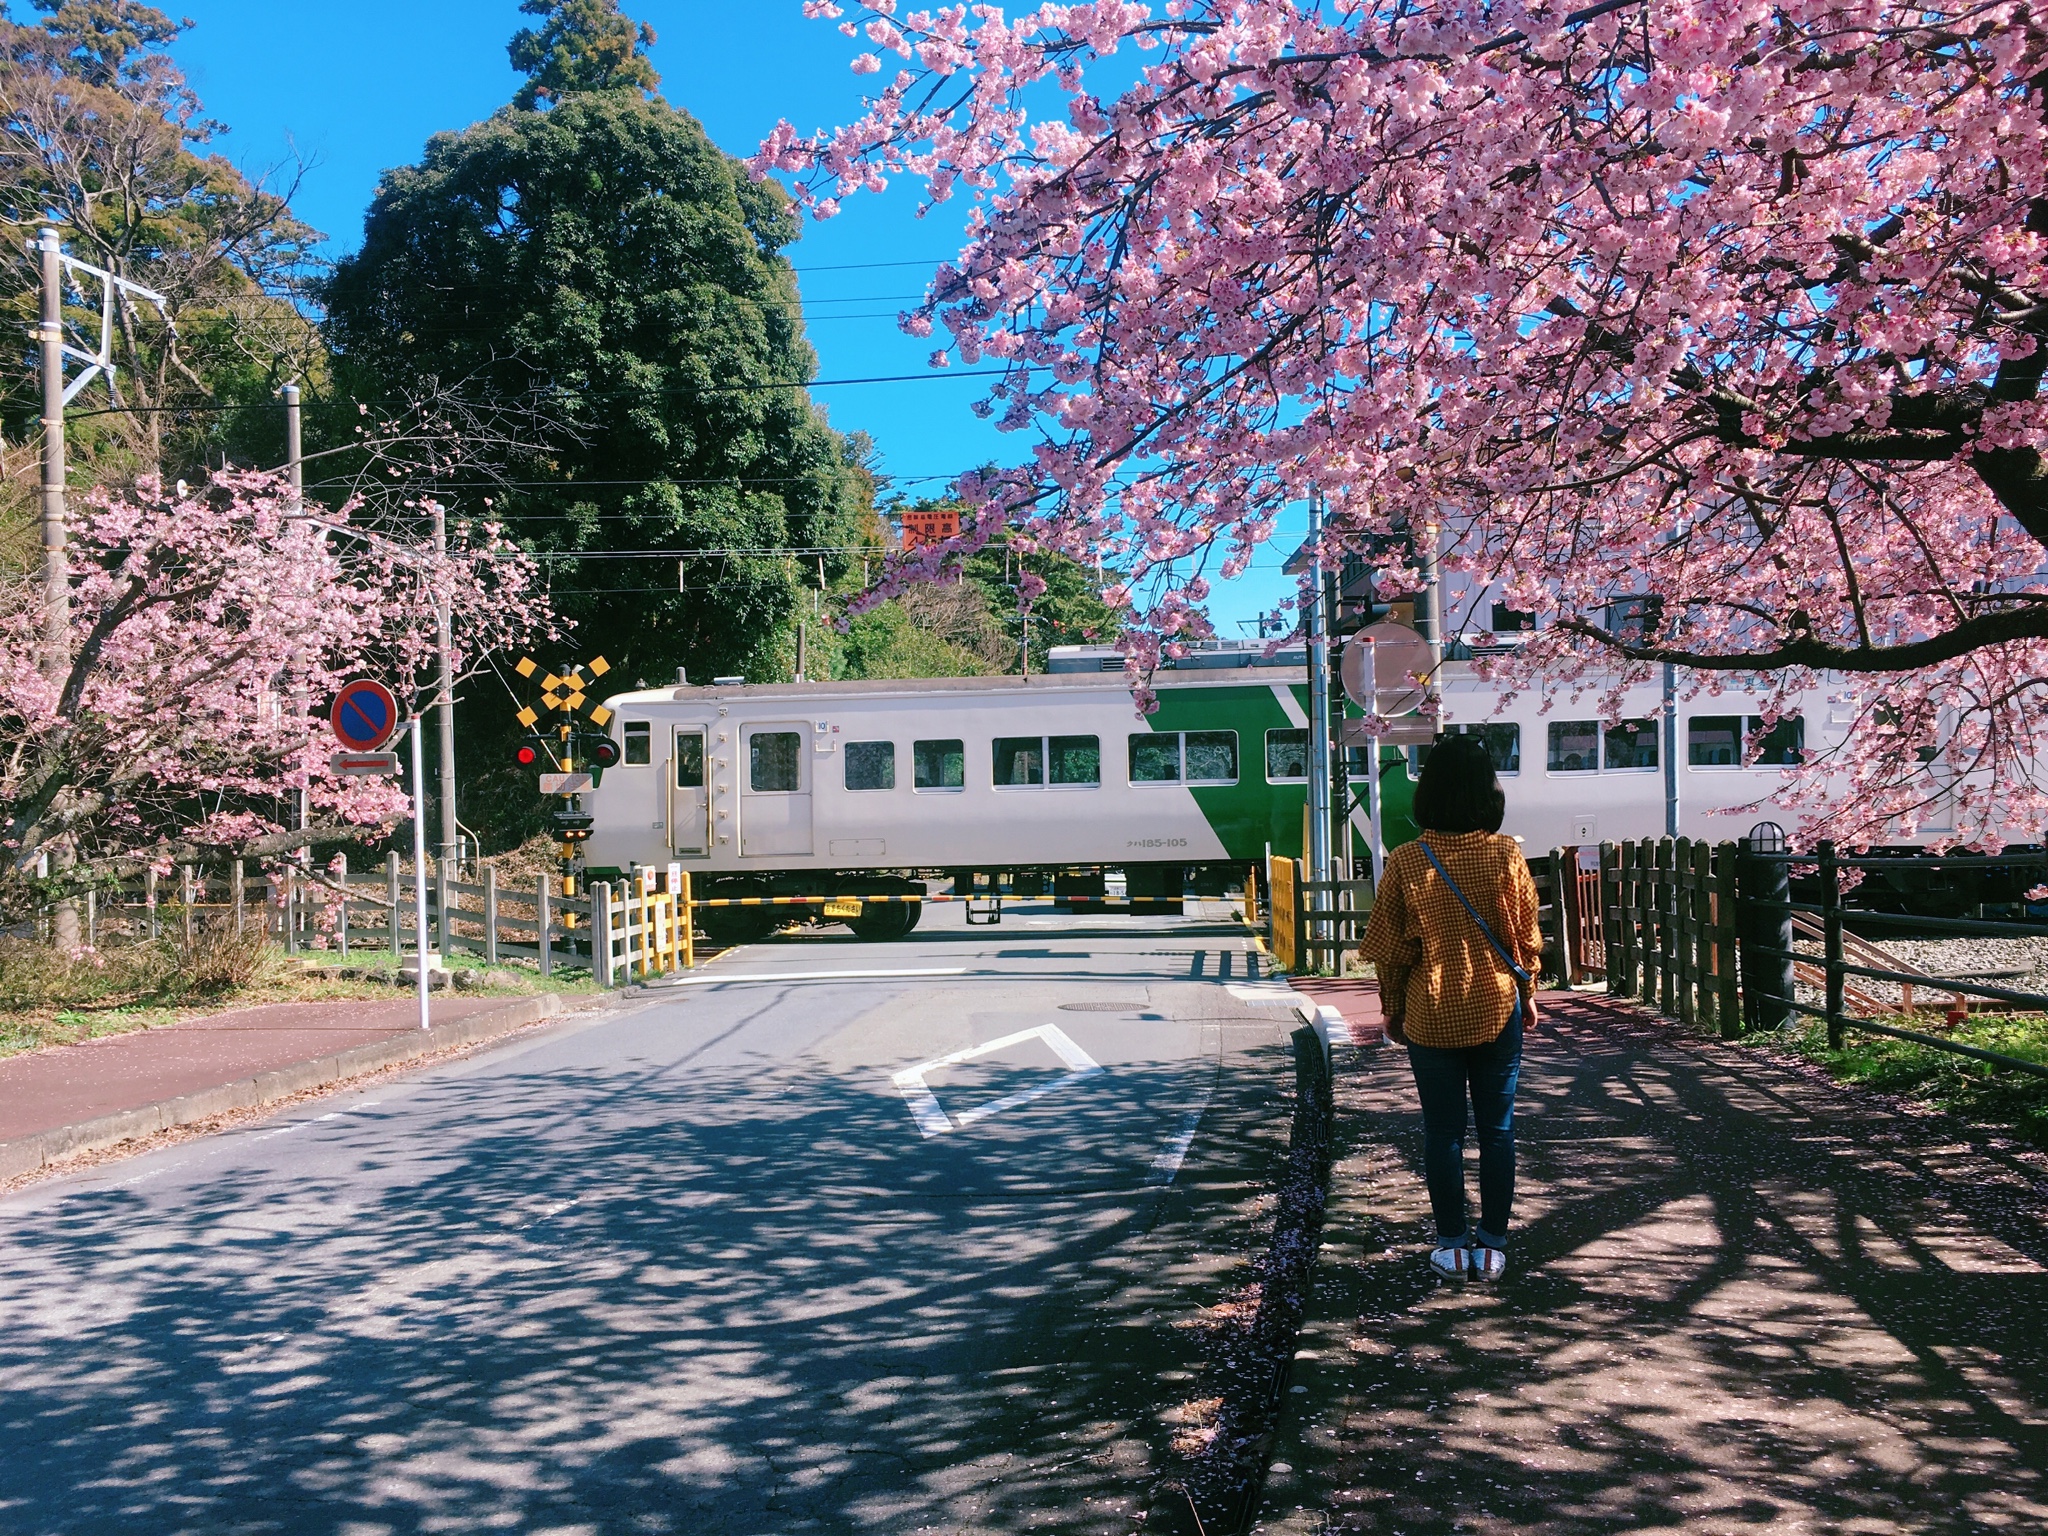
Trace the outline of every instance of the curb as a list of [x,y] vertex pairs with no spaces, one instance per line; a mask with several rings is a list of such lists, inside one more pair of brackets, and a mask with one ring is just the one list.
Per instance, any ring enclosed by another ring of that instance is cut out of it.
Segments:
[[566,1011],[568,1005],[559,994],[545,993],[390,1039],[374,1041],[307,1062],[298,1063],[164,1101],[0,1143],[0,1183],[30,1175],[71,1157],[101,1151],[228,1113],[261,1108],[311,1090],[458,1047],[499,1037]]

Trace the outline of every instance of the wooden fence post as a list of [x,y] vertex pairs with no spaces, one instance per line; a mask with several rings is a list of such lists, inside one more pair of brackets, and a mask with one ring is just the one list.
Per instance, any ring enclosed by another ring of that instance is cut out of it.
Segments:
[[153,941],[161,936],[158,902],[158,872],[152,867],[144,871],[144,888],[147,926],[149,936]]
[[1697,946],[1690,875],[1693,844],[1691,838],[1679,837],[1672,841],[1671,878],[1672,925],[1675,951],[1676,1013],[1682,1023],[1689,1025],[1696,1021],[1697,976],[1696,971]]
[[387,854],[386,869],[386,899],[388,903],[389,923],[389,946],[391,955],[396,959],[402,956],[400,925],[401,875],[399,855],[395,853]]
[[1741,1034],[1742,1016],[1737,969],[1737,850],[1734,841],[1723,841],[1714,849],[1713,862],[1715,973],[1717,988],[1717,1022],[1721,1038],[1731,1040]]
[[1825,1009],[1829,1048],[1839,1052],[1843,1047],[1844,996],[1846,976],[1843,970],[1843,922],[1836,849],[1832,840],[1822,840],[1817,848],[1822,917],[1825,972]]
[[245,922],[246,878],[245,861],[238,857],[230,863],[230,897],[233,914],[233,931],[238,936],[243,933]]
[[692,873],[686,869],[680,872],[679,885],[679,896],[680,906],[678,918],[682,949],[682,964],[685,969],[694,969],[694,917],[692,901]]
[[194,883],[192,866],[184,864],[181,868],[181,898],[183,937],[188,946],[194,941]]
[[1657,999],[1658,954],[1653,906],[1655,886],[1654,840],[1642,839],[1637,842],[1633,886],[1635,921],[1638,938],[1636,962],[1639,979],[1636,994],[1645,1004],[1655,1007]]
[[499,902],[495,864],[484,862],[482,869],[484,916],[484,959],[489,966],[498,962],[498,916]]
[[1606,990],[1610,996],[1621,995],[1623,990],[1621,972],[1624,951],[1621,938],[1620,871],[1619,851],[1614,843],[1603,841],[1599,846],[1599,898],[1602,922],[1602,937],[1605,954],[1605,976]]
[[544,978],[552,975],[552,951],[551,934],[552,918],[551,901],[552,893],[550,876],[542,874],[537,879],[537,940],[539,969]]

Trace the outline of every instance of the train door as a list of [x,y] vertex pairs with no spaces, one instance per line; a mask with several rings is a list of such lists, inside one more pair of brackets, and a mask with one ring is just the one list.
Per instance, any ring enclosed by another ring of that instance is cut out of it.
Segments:
[[740,834],[742,857],[808,855],[812,852],[812,809],[807,724],[768,723],[744,726],[741,756]]
[[673,853],[685,856],[707,856],[711,850],[709,825],[710,809],[706,775],[706,729],[702,726],[679,726],[675,729],[671,762],[668,815],[670,843]]

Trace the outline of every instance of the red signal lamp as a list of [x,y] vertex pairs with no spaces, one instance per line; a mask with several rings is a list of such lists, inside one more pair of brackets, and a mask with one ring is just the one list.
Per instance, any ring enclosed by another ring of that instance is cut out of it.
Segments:
[[523,742],[515,748],[515,762],[522,767],[531,767],[538,761],[539,755],[538,748],[530,742]]

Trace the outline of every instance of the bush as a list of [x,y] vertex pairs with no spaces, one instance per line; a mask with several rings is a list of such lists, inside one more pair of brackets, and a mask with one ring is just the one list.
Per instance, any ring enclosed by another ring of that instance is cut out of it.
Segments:
[[178,960],[183,982],[196,991],[212,992],[250,987],[276,974],[275,954],[261,926],[250,927],[237,935],[229,925],[209,925],[196,929],[190,944],[179,942]]
[[15,1008],[96,1006],[109,1007],[162,993],[177,984],[181,972],[180,957],[168,940],[93,952],[67,954],[46,943],[28,937],[0,937],[0,1006]]

